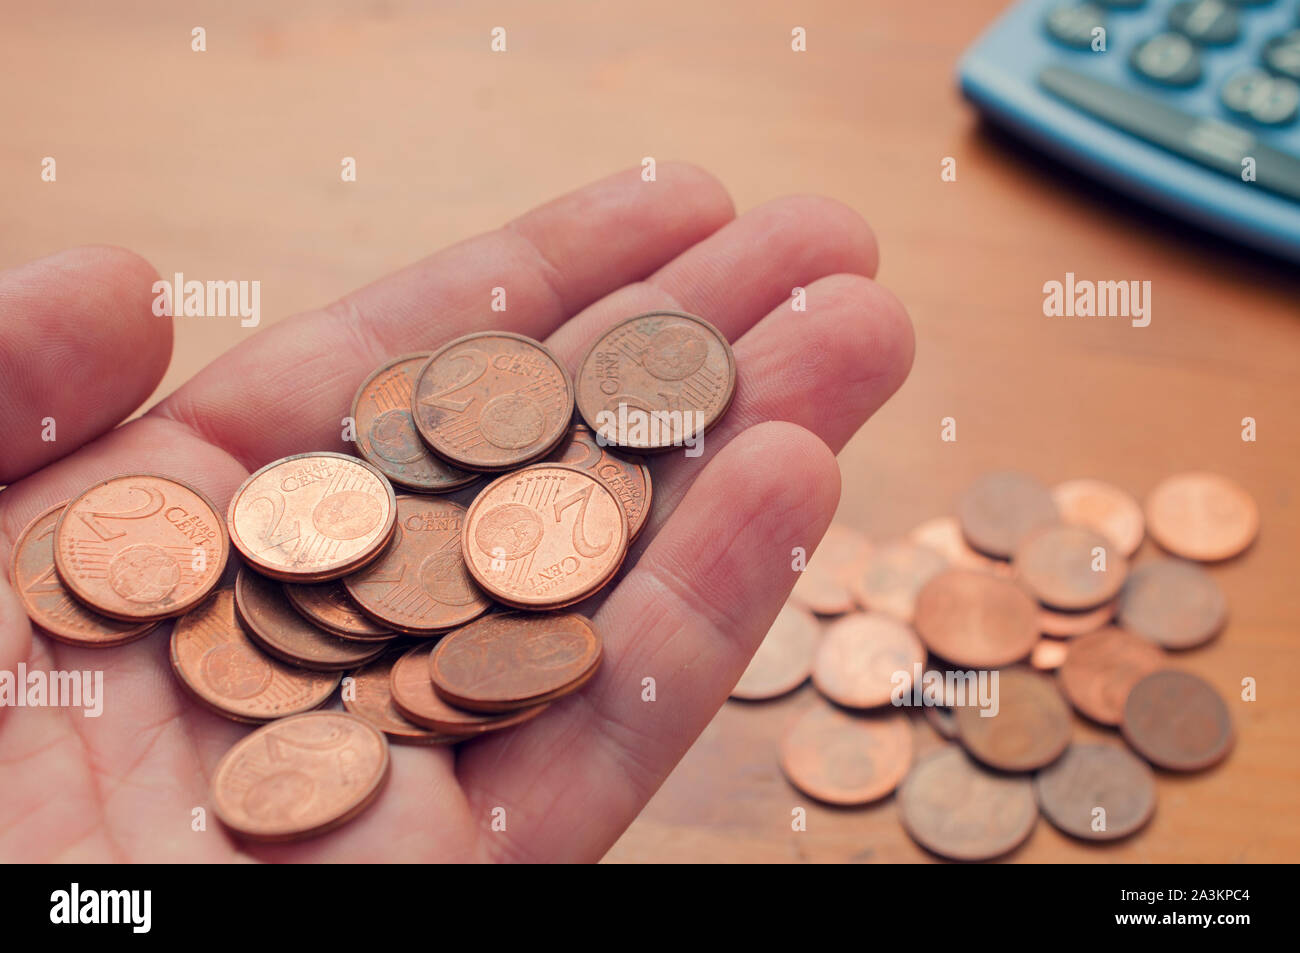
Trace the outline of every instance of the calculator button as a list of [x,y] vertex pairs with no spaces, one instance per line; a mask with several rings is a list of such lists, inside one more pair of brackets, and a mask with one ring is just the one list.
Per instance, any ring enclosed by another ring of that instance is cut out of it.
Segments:
[[1300,85],[1289,79],[1272,75],[1264,71],[1252,68],[1240,72],[1229,78],[1219,93],[1224,104],[1233,113],[1266,125],[1279,125],[1289,123],[1295,119],[1300,108]]
[[1045,23],[1049,34],[1064,45],[1079,49],[1089,49],[1093,41],[1093,31],[1098,28],[1104,28],[1105,22],[1102,10],[1090,3],[1076,3],[1056,7],[1048,13]]
[[1170,86],[1183,87],[1194,85],[1201,77],[1200,57],[1191,41],[1180,33],[1162,33],[1143,41],[1134,51],[1130,59],[1131,65],[1139,74],[1155,82]]
[[1287,33],[1272,38],[1265,45],[1262,52],[1262,58],[1265,65],[1278,74],[1300,81],[1300,30],[1293,30]]
[[1250,130],[1220,120],[1187,113],[1169,106],[1150,95],[1101,80],[1075,70],[1055,66],[1042,69],[1037,80],[1046,90],[1094,117],[1185,158],[1222,173],[1240,181],[1243,159],[1254,159],[1256,177],[1253,187],[1262,188],[1300,203],[1300,158],[1283,152],[1264,143]]
[[1240,31],[1238,15],[1222,0],[1181,0],[1171,8],[1168,16],[1169,26],[1195,42],[1206,45],[1225,45],[1236,41]]

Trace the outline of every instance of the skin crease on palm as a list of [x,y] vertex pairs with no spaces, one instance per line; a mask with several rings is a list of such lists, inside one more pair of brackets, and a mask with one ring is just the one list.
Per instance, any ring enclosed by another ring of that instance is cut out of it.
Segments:
[[[677,452],[653,459],[654,513],[613,586],[578,609],[592,617],[606,644],[603,666],[587,687],[528,724],[451,749],[393,746],[388,786],[364,814],[333,833],[291,845],[251,845],[233,839],[210,813],[209,779],[220,757],[250,730],[199,708],[173,679],[165,633],[104,651],[68,647],[34,634],[11,587],[0,579],[0,670],[103,670],[105,693],[102,717],[56,708],[0,708],[0,861],[595,861],[629,825],[727,697],[793,585],[792,549],[813,549],[833,517],[841,489],[834,454],[902,383],[912,363],[913,333],[902,305],[873,280],[878,250],[866,222],[840,203],[816,197],[779,198],[738,216],[719,181],[690,164],[661,164],[655,183],[625,171],[552,201],[497,231],[454,245],[326,307],[255,332],[137,420],[118,426],[156,387],[170,361],[173,319],[152,315],[154,268],[130,251],[101,247],[71,249],[0,274],[0,486],[0,559],[8,567],[13,540],[35,513],[112,474],[149,471],[190,482],[224,508],[248,472],[280,456],[314,450],[344,451],[340,425],[359,382],[384,360],[479,330],[506,329],[544,340],[572,371],[601,330],[625,316],[663,307],[701,314],[733,341],[739,377],[734,404],[693,460]],[[507,288],[507,312],[488,307],[494,286]],[[208,808],[207,830],[191,831],[193,808]],[[39,439],[45,417],[57,420],[57,442]],[[790,306],[794,288],[806,288],[806,312]],[[505,808],[506,831],[490,830],[496,807]],[[642,701],[644,678],[655,679],[655,701]]]

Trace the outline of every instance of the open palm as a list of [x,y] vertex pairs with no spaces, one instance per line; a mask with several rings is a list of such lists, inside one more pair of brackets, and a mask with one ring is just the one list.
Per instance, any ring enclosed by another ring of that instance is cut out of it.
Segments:
[[[478,330],[505,329],[543,340],[572,371],[598,333],[621,318],[660,307],[702,314],[734,342],[738,373],[736,401],[694,459],[677,452],[653,460],[654,511],[614,587],[585,607],[606,643],[603,668],[586,688],[525,725],[452,748],[393,747],[390,784],[366,814],[336,832],[295,845],[243,845],[212,820],[202,832],[190,830],[194,807],[210,808],[209,779],[218,759],[248,730],[194,704],[171,675],[165,634],[109,650],[78,649],[34,636],[13,591],[0,581],[0,669],[104,670],[103,717],[54,708],[0,709],[0,860],[221,861],[244,857],[296,861],[597,860],[630,823],[723,702],[792,587],[791,550],[816,546],[839,500],[836,451],[902,382],[913,358],[911,327],[896,300],[872,281],[877,248],[860,217],[837,203],[817,198],[782,198],[736,218],[723,187],[696,167],[661,164],[655,183],[625,172],[567,195],[496,231],[448,248],[323,310],[280,322],[228,352],[142,417],[116,427],[156,386],[170,358],[171,320],[151,315],[153,269],[131,253],[107,248],[76,249],[0,274],[0,482],[0,555],[6,566],[16,534],[37,512],[114,473],[149,471],[190,482],[224,508],[247,473],[280,456],[314,450],[342,450],[341,421],[361,380],[384,360]],[[508,310],[491,310],[492,288],[506,288]],[[57,420],[57,442],[39,439],[46,417]],[[806,312],[790,306],[794,288],[806,289]],[[491,830],[496,807],[505,808],[506,831]],[[654,701],[646,701],[645,679],[654,679]]]

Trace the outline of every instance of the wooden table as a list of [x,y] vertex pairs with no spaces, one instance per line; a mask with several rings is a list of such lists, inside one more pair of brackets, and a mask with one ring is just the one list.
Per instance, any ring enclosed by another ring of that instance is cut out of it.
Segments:
[[[1043,822],[1014,859],[1034,861],[1300,860],[1297,571],[1300,518],[1294,487],[1300,455],[1300,283],[1296,271],[1142,210],[984,128],[954,90],[955,58],[1003,4],[993,0],[934,5],[908,1],[708,4],[670,0],[647,6],[572,2],[438,5],[333,0],[292,11],[248,3],[219,8],[137,2],[99,6],[6,4],[0,46],[13,82],[0,85],[1,267],[92,240],[135,248],[165,275],[261,280],[264,322],[322,303],[457,238],[491,227],[545,198],[648,156],[693,159],[724,179],[742,210],[792,190],[827,193],[859,209],[875,226],[883,250],[880,278],[906,301],[918,332],[917,360],[910,382],[841,454],[845,491],[838,519],[884,541],[951,507],[959,488],[987,468],[1020,467],[1050,483],[1081,474],[1105,478],[1142,495],[1170,471],[1205,468],[1235,476],[1257,497],[1264,520],[1259,542],[1245,557],[1212,570],[1230,597],[1232,621],[1217,642],[1178,658],[1228,697],[1241,737],[1227,764],[1200,776],[1160,778],[1158,815],[1142,835],[1104,849],[1074,843]],[[893,799],[860,811],[820,808],[785,784],[776,767],[775,740],[796,710],[814,700],[809,687],[777,703],[726,706],[608,860],[927,860],[899,828]],[[1154,318],[1146,329],[1115,319],[1044,318],[1041,286],[1070,272],[1085,278],[1151,280]],[[228,319],[178,321],[176,354],[164,392],[249,332]],[[488,53],[490,29],[507,27],[508,54]],[[357,157],[359,181],[340,186],[341,157]],[[1259,701],[1238,701],[1242,677],[1258,679]],[[40,182],[40,160],[57,157],[58,183]],[[793,806],[808,807],[808,832],[790,831]],[[958,419],[958,441],[940,441],[940,418]],[[208,52],[190,51],[192,27],[206,28]],[[793,27],[807,29],[808,52],[790,51]],[[957,181],[940,181],[942,157],[957,158]],[[1240,440],[1244,416],[1258,420],[1258,442]]]

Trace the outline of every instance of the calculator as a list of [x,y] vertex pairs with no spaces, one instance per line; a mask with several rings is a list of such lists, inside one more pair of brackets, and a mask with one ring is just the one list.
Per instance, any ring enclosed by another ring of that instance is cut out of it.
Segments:
[[1051,155],[1147,203],[1241,242],[1300,263],[1300,0],[1022,0],[1009,8],[962,57],[958,72],[964,94],[991,119]]

